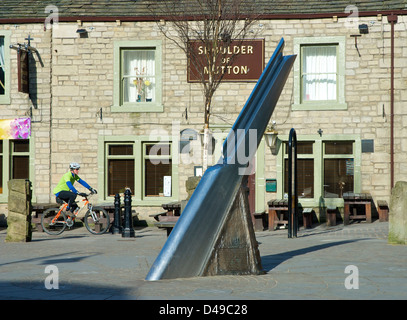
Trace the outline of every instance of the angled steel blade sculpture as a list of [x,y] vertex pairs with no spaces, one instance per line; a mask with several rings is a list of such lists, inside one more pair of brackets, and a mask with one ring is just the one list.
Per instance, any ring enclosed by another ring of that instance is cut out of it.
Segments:
[[257,149],[290,72],[296,56],[283,56],[284,40],[282,38],[274,53],[258,81],[223,145],[223,155],[218,164],[207,169],[166,242],[147,275],[146,280],[155,280],[201,276],[210,256],[212,249],[241,185],[244,172]]

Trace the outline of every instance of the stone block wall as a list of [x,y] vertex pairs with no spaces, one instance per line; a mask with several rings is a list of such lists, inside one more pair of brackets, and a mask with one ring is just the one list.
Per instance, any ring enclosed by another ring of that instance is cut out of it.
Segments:
[[[162,35],[154,22],[84,22],[79,24],[75,22],[59,22],[58,28],[44,30],[42,23],[36,23],[0,25],[1,28],[12,31],[11,43],[22,42],[30,34],[33,39],[32,45],[38,49],[39,56],[34,56],[36,63],[36,75],[29,82],[35,82],[36,98],[34,102],[28,96],[17,92],[17,78],[12,76],[11,105],[0,105],[2,119],[24,116],[32,112],[32,138],[35,142],[33,191],[37,202],[54,201],[52,190],[71,161],[82,163],[81,176],[93,187],[105,179],[98,171],[98,137],[118,135],[147,135],[158,128],[171,132],[173,121],[178,121],[180,130],[190,128],[200,131],[203,127],[203,106],[204,102],[200,85],[187,82],[187,61],[181,50]],[[390,200],[390,25],[385,17],[359,17],[359,23],[369,24],[369,33],[358,38],[359,57],[352,34],[358,34],[357,25],[352,29],[347,26],[346,18],[298,19],[262,20],[255,26],[256,38],[265,38],[265,64],[282,36],[286,40],[285,54],[293,53],[293,42],[296,37],[324,37],[340,35],[346,37],[345,72],[345,98],[348,108],[340,111],[313,111],[293,110],[294,79],[291,73],[272,117],[280,135],[288,135],[290,128],[295,127],[298,135],[315,135],[320,127],[326,135],[347,134],[358,135],[362,139],[374,139],[374,153],[362,153],[361,168],[361,192],[371,192],[374,199]],[[119,113],[111,112],[113,101],[113,54],[114,42],[123,40],[161,40],[163,48],[162,74],[164,112]],[[407,102],[407,40],[407,17],[400,15],[395,28],[395,174],[399,180],[407,180],[407,166],[405,162],[407,155],[407,112],[405,106]],[[220,85],[214,97],[211,119],[213,125],[227,127],[232,125],[254,87],[254,82],[225,82]],[[194,174],[194,163],[179,163],[179,200],[186,198],[185,180]],[[277,160],[266,147],[265,154],[265,178],[276,178]],[[11,52],[11,74],[17,74],[16,54]],[[137,209],[141,215],[160,209],[140,206]],[[83,38],[76,33],[78,27],[89,30],[87,37]],[[265,201],[271,200],[272,195],[266,194]],[[104,114],[100,120],[100,109]]]

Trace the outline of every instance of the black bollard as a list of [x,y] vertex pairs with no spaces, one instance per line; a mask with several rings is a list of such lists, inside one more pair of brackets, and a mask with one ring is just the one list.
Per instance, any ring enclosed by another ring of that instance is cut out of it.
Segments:
[[121,217],[120,199],[120,195],[118,194],[116,194],[114,200],[114,222],[112,230],[112,234],[119,234],[122,232]]
[[133,228],[132,214],[131,211],[131,191],[127,188],[124,194],[124,227],[122,233],[122,237],[128,238],[131,237],[135,237],[135,232]]
[[288,238],[297,238],[298,222],[298,207],[297,172],[297,139],[296,132],[294,128],[292,128],[289,133],[288,156]]

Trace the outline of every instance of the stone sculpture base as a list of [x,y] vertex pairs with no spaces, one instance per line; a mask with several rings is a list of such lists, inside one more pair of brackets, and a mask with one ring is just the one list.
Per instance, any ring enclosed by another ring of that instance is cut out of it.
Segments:
[[231,208],[228,213],[225,221],[214,247],[211,255],[201,276],[225,275],[265,274],[262,268],[260,254],[258,248],[258,244],[255,235],[250,213],[246,188],[241,186]]
[[8,181],[8,187],[9,193],[8,197],[7,236],[4,242],[27,242],[31,241],[32,237],[31,214],[31,184],[30,180],[17,179]]

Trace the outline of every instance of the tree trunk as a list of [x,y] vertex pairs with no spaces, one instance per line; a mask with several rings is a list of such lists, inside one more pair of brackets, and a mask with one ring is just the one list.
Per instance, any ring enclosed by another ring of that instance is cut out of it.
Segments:
[[203,172],[205,172],[208,166],[208,162],[209,146],[210,140],[209,124],[205,124],[204,128],[203,145]]

